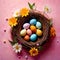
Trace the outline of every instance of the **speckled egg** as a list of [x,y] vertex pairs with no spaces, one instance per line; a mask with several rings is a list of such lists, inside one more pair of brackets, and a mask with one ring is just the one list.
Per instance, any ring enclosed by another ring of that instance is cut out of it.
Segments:
[[33,25],[31,25],[30,28],[32,32],[36,33],[36,27]]
[[31,25],[36,25],[37,20],[35,19],[31,19],[30,22]]
[[37,40],[37,35],[36,34],[32,34],[30,37],[30,40],[33,42]]
[[29,23],[25,23],[23,26],[24,29],[28,29],[30,26],[30,24]]
[[30,38],[29,35],[26,35],[24,38],[24,40],[29,41]]
[[27,29],[27,34],[30,35],[32,34],[32,31],[29,29]]
[[22,29],[20,32],[21,37],[22,36],[25,36],[26,34],[26,29]]
[[37,21],[36,26],[38,29],[41,29],[42,25],[39,21],[38,23]]
[[42,36],[42,31],[38,29],[37,30],[36,32],[37,36]]

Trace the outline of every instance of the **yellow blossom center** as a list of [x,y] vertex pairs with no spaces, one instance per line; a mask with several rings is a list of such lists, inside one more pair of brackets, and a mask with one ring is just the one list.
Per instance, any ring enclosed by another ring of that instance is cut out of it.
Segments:
[[17,51],[19,48],[19,46],[16,46]]
[[18,12],[16,12],[16,15],[18,15]]

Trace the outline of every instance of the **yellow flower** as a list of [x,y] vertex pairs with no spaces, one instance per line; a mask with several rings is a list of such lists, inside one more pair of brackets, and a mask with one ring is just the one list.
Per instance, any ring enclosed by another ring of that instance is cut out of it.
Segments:
[[9,19],[8,22],[11,27],[18,25],[17,24],[17,19],[13,17]]
[[56,33],[54,28],[52,27],[51,26],[50,32],[50,36],[54,36],[52,37],[56,36]]
[[29,52],[31,56],[34,56],[38,55],[38,48],[37,50],[34,46],[34,48],[31,48]]
[[23,18],[25,16],[26,17],[28,15],[29,11],[27,8],[22,8],[20,12],[20,14]]

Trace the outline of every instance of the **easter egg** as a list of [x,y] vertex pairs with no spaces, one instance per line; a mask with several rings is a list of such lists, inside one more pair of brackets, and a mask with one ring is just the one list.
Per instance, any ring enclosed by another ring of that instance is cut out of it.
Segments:
[[37,36],[42,36],[42,31],[38,29],[37,30],[36,32]]
[[39,30],[42,26],[40,22],[37,22],[36,25],[36,26]]
[[36,25],[37,20],[35,19],[31,19],[30,22],[31,25]]
[[20,33],[21,36],[25,36],[26,34],[26,29],[22,29]]
[[29,41],[30,38],[29,35],[26,35],[24,38],[24,40]]
[[32,32],[29,28],[27,31],[28,36],[29,35],[33,34],[32,33]]
[[32,34],[30,37],[30,40],[33,42],[37,40],[37,35],[36,34]]
[[31,31],[35,33],[36,31],[36,27],[33,25],[30,26]]
[[30,24],[29,23],[25,23],[23,26],[24,29],[28,29],[30,26]]

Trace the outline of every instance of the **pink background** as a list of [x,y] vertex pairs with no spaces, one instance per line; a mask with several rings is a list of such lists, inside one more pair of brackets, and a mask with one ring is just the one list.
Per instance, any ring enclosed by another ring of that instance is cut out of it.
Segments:
[[[60,0],[28,0],[30,1],[26,0],[0,0],[0,60],[26,60],[25,57],[27,54],[28,56],[28,60],[60,60]],[[7,20],[6,22],[6,18],[8,18],[12,16],[14,10],[19,9],[21,9],[23,7],[28,7],[27,1],[28,2],[33,3],[34,1],[36,5],[36,9],[40,11],[43,11],[44,6],[49,6],[52,10],[52,12],[48,14],[50,18],[51,16],[53,19],[54,26],[56,30],[56,37],[51,43],[49,47],[38,55],[39,56],[34,57],[30,57],[26,51],[24,49],[23,51],[21,55],[20,54],[20,59],[19,56],[17,56],[13,50],[11,45],[8,40],[11,40],[10,29],[11,29],[10,26],[9,27]],[[4,44],[4,41],[6,41],[6,44]],[[6,30],[6,32],[3,31]]]

